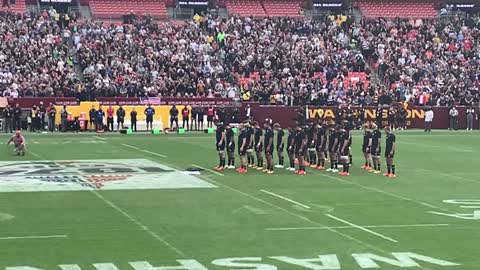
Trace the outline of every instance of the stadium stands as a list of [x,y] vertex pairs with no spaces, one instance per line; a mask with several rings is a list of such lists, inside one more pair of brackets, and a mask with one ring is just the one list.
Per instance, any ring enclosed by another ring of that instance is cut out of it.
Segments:
[[265,9],[268,16],[273,17],[290,17],[294,18],[296,17],[300,18],[304,16],[300,14],[300,6],[303,1],[299,0],[264,0],[263,5]]
[[141,0],[137,1],[123,0],[90,0],[89,4],[93,15],[98,18],[102,19],[117,19],[121,18],[124,14],[132,13],[140,15],[148,15],[154,18],[159,19],[167,19],[167,11],[164,0]]
[[401,1],[390,1],[368,0],[361,0],[357,2],[357,5],[360,9],[365,17],[370,18],[382,17],[387,18],[393,18],[397,17],[406,18],[431,18],[435,17],[437,13],[435,9],[435,4],[432,0],[422,1],[411,0]]
[[5,7],[1,6],[0,7],[0,11],[5,11],[3,12],[9,11],[15,13],[25,13],[27,9],[26,8],[26,4],[25,0],[16,0],[14,5],[12,3],[10,7],[6,6]]
[[242,17],[247,17],[251,16],[256,17],[265,17],[268,15],[267,14],[260,1],[261,0],[226,0],[225,3],[226,7],[228,10],[230,14],[236,15]]

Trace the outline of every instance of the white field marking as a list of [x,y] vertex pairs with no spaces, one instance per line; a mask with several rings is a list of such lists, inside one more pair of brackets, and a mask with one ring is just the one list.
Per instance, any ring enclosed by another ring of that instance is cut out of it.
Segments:
[[[331,229],[351,229],[356,227],[350,226],[328,226],[326,227],[296,227],[274,228],[267,228],[264,230],[271,231],[285,231],[306,230],[325,230],[330,228]],[[404,225],[366,225],[361,227],[368,228],[405,228],[426,227],[443,227],[450,226],[450,224],[408,224]]]
[[40,144],[40,142],[36,141],[32,141],[34,145],[35,144]]
[[178,249],[168,242],[163,238],[156,233],[154,232],[148,227],[130,215],[118,206],[109,200],[104,197],[99,193],[95,191],[91,190],[92,193],[106,204],[121,214],[125,217],[130,221],[139,227],[144,231],[154,238],[162,243],[177,254],[183,257],[187,257],[186,256],[182,251]]
[[290,202],[295,204],[301,207],[308,209],[312,208],[311,207],[306,205],[293,200],[283,196],[277,194],[263,189],[260,190],[260,191],[276,197]]
[[154,152],[147,150],[140,150],[143,152],[154,155],[164,158],[168,157],[167,156]]
[[59,238],[66,238],[69,236],[67,235],[46,235],[42,236],[16,236],[4,237],[0,237],[0,240],[13,240],[30,239],[42,239]]
[[443,176],[447,178],[448,179],[452,179],[452,178],[463,181],[474,183],[480,183],[480,181],[476,181],[472,179],[459,176],[448,173],[441,172],[425,169],[418,169],[416,170],[421,171],[429,173],[435,173]]
[[236,215],[237,214],[244,211],[247,211],[256,215],[263,215],[267,213],[263,210],[259,208],[254,207],[249,205],[243,205],[243,206],[232,211],[232,214]]
[[[234,192],[251,199],[264,204],[281,211],[289,215],[300,219],[316,226],[320,226],[327,227],[323,224],[315,221],[309,218],[291,211],[285,208],[279,206],[275,204],[269,202],[250,194],[234,188],[229,186],[225,184],[214,180],[206,176],[202,177],[207,181],[230,190],[230,191]],[[381,248],[362,241],[349,235],[339,231],[332,228],[327,228],[327,230],[340,236],[356,243],[363,246],[385,254],[390,254],[390,253]],[[429,270],[429,268],[423,267],[423,269]]]
[[355,224],[330,214],[325,214],[326,216],[331,218],[340,222],[356,228],[363,231],[374,235],[384,239],[392,242],[397,243],[398,241],[394,239],[379,233],[373,231],[363,226],[357,225]]
[[100,140],[105,141],[106,139],[102,137],[94,135],[92,137]]
[[321,175],[335,180],[341,182],[346,183],[357,186],[363,189],[373,191],[399,199],[412,202],[421,205],[425,206],[429,208],[445,211],[450,211],[445,208],[437,206],[427,203],[423,202],[413,199],[400,195],[385,191],[375,188],[367,186],[365,186],[355,182],[351,182],[347,180],[333,176],[326,174],[321,174]]
[[224,176],[224,174],[210,169],[194,164],[191,165],[199,168],[210,172],[220,176]]
[[32,151],[27,151],[30,153],[34,156],[40,159],[43,159],[42,156],[41,156],[38,154]]
[[139,148],[131,145],[122,143],[121,145],[125,147],[126,147],[136,150],[140,150],[138,151],[143,150]]

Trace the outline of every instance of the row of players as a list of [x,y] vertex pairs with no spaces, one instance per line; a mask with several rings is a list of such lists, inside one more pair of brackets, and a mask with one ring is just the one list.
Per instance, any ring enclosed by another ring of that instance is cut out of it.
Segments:
[[[325,170],[325,162],[328,157],[331,165],[326,171],[337,173],[339,165],[344,169],[338,175],[348,176],[352,162],[351,146],[352,142],[351,132],[353,125],[347,121],[342,121],[339,125],[332,121],[326,122],[320,121],[316,124],[310,122],[304,126],[298,125],[288,128],[288,134],[287,139],[284,131],[278,123],[272,124],[272,119],[265,119],[262,130],[258,122],[245,121],[240,125],[237,143],[241,166],[236,171],[240,173],[246,173],[248,167],[263,171],[269,174],[274,174],[274,168],[284,168],[284,150],[287,150],[290,166],[286,169],[305,176],[307,166],[320,170]],[[364,127],[362,150],[364,155],[365,163],[361,168],[376,174],[381,173],[381,132],[375,123],[366,123]],[[219,165],[214,169],[221,171],[226,168],[231,169],[235,168],[235,145],[234,132],[231,126],[217,121],[216,140],[216,146],[219,156]],[[387,171],[384,176],[396,178],[394,160],[396,139],[390,127],[385,127],[386,139],[385,155],[387,166]],[[278,164],[274,166],[273,161],[274,148],[277,150]],[[277,130],[277,137],[275,145],[274,134]],[[266,163],[264,167],[264,154]],[[258,162],[255,164],[255,157]],[[228,158],[228,164],[225,163]],[[298,168],[294,167],[298,164]]]

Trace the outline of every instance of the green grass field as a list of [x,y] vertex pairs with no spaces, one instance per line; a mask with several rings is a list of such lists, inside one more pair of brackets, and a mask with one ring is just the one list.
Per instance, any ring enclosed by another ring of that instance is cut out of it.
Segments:
[[[397,132],[396,179],[389,179],[360,170],[363,160],[360,153],[361,134],[354,135],[354,168],[349,177],[340,177],[336,174],[310,170],[302,177],[278,168],[273,176],[251,170],[243,176],[230,169],[220,173],[209,170],[218,164],[212,136],[204,134],[169,135],[102,135],[98,138],[92,134],[26,134],[29,151],[25,157],[17,157],[7,146],[0,154],[0,270],[60,269],[65,270],[96,269],[100,270],[235,269],[287,270],[308,269],[440,269],[478,270],[480,266],[480,180],[478,169],[480,158],[479,133],[435,131],[427,135],[419,131]],[[206,168],[198,176],[182,172],[194,164]],[[8,136],[0,135],[3,143]]]

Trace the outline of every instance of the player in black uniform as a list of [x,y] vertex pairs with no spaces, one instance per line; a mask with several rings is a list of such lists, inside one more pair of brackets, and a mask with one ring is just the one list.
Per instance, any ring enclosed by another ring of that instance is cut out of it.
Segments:
[[392,106],[391,106],[388,111],[388,118],[389,126],[391,130],[395,130],[397,126],[396,119],[396,113],[397,115],[396,109]]
[[392,131],[389,127],[384,128],[386,135],[386,143],[385,156],[387,165],[387,169],[388,171],[383,175],[391,178],[395,178],[396,176],[395,171],[394,158],[396,147],[396,138]]
[[308,159],[309,164],[310,162],[310,167],[315,168],[317,167],[316,143],[316,129],[312,122],[309,122],[306,130],[307,134],[307,141]]
[[372,134],[370,130],[370,126],[368,124],[364,124],[363,128],[364,130],[363,140],[362,147],[362,152],[364,155],[365,163],[361,168],[365,170],[369,170],[372,168],[371,155],[370,151],[371,147],[372,138]]
[[350,136],[348,131],[343,127],[338,127],[337,131],[338,137],[338,146],[339,144],[338,150],[340,162],[342,163],[343,167],[343,171],[339,173],[339,175],[344,176],[348,176],[349,174],[349,165],[350,163],[349,158],[349,154]]
[[274,131],[271,125],[272,121],[271,119],[266,119],[264,125],[265,134],[264,138],[266,163],[266,168],[265,172],[269,174],[273,174],[273,162],[274,142]]
[[285,139],[284,137],[285,133],[278,122],[273,125],[274,130],[277,131],[277,140],[276,147],[278,158],[279,161],[277,165],[274,166],[277,168],[284,168],[284,151]]
[[402,104],[397,112],[397,116],[398,120],[397,119],[398,124],[398,128],[401,130],[405,130],[407,127],[407,118],[408,112]]
[[225,135],[225,128],[222,122],[215,122],[217,128],[216,131],[216,148],[218,152],[219,158],[219,166],[214,168],[218,171],[220,171],[224,170],[225,166],[225,148],[226,144]]
[[248,167],[254,167],[255,165],[255,159],[253,155],[254,149],[254,138],[255,130],[251,125],[249,121],[247,124],[246,122],[247,138],[247,149],[246,151],[247,155]]
[[234,133],[230,125],[228,123],[226,126],[225,136],[226,138],[226,145],[228,161],[228,166],[225,167],[229,169],[234,169],[235,167],[235,156],[234,154],[235,148]]
[[298,160],[299,167],[298,171],[294,172],[300,175],[305,175],[306,173],[305,169],[304,156],[306,155],[307,145],[306,139],[306,135],[304,131],[301,126],[300,126],[296,128],[295,137],[295,155]]
[[290,164],[289,168],[286,169],[290,171],[295,171],[295,142],[296,132],[293,127],[289,127],[288,130],[289,133],[287,139],[287,151],[289,159]]
[[258,122],[254,122],[254,147],[256,155],[257,161],[257,165],[252,164],[252,167],[257,168],[257,170],[262,170],[266,172],[268,170],[267,168],[263,169],[263,156],[264,140],[263,131]]
[[373,169],[372,169],[368,171],[372,172],[376,174],[380,173],[381,167],[380,163],[381,143],[381,133],[376,124],[372,123],[372,132],[371,147],[370,152],[372,157]]
[[330,168],[325,171],[330,172],[334,172],[334,173],[338,172],[338,161],[337,157],[338,147],[338,138],[336,130],[333,122],[331,122],[330,125],[329,129],[328,142],[328,149],[330,157]]
[[324,126],[321,121],[318,122],[320,123],[316,125],[316,137],[315,144],[316,142],[317,161],[316,168],[319,170],[324,170],[325,162],[325,153],[327,150],[327,146],[326,148],[327,142],[327,137],[325,136],[326,130]]
[[238,153],[240,157],[240,161],[241,165],[237,170],[237,172],[242,173],[246,173],[247,171],[247,161],[245,157],[248,145],[248,141],[250,140],[250,136],[248,133],[249,122],[245,122],[244,124],[240,126],[240,130],[238,138]]

